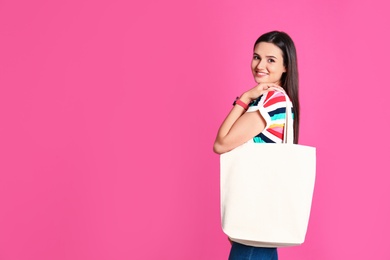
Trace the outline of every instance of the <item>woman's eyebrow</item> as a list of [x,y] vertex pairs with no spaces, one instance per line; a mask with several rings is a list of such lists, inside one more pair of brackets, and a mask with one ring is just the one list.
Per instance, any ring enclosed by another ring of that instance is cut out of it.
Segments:
[[265,57],[269,58],[272,58],[277,59],[275,56],[270,55]]
[[[277,59],[275,56],[271,55],[264,56],[267,58],[272,58]],[[255,52],[254,51],[253,55],[256,55],[261,57],[261,55],[260,55]]]

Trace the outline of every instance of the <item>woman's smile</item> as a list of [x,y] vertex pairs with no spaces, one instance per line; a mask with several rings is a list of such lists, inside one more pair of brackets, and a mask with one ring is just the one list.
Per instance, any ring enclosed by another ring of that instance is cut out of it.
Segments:
[[263,78],[269,75],[269,73],[267,72],[256,70],[255,71],[255,77]]

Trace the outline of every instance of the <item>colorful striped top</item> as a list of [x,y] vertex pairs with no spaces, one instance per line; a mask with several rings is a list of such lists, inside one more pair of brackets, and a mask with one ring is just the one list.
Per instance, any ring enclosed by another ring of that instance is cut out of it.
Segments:
[[282,92],[278,91],[270,91],[253,101],[247,111],[248,112],[259,111],[262,116],[266,122],[266,126],[264,130],[253,138],[253,143],[281,143],[283,140],[284,127],[285,123],[286,111],[286,97]]

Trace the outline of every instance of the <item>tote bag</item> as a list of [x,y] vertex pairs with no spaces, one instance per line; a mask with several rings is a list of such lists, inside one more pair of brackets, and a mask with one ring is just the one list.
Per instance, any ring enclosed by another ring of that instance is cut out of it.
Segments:
[[268,143],[262,144],[248,142],[220,156],[221,206],[222,229],[232,241],[247,245],[261,247],[277,247],[299,245],[304,242],[308,224],[315,181],[316,161],[316,148],[308,146],[293,144],[293,131],[291,107],[291,102],[286,94],[286,124],[284,130],[284,142],[279,144]]

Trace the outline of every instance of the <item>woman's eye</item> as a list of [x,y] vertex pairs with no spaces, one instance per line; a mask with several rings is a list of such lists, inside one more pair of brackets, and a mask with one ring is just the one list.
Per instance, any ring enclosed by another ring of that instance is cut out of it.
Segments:
[[254,61],[255,60],[259,60],[259,56],[253,56]]
[[268,59],[268,62],[272,63],[275,62],[273,59]]

